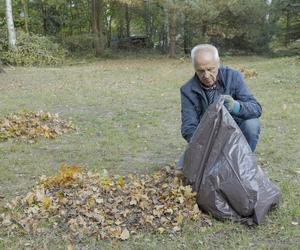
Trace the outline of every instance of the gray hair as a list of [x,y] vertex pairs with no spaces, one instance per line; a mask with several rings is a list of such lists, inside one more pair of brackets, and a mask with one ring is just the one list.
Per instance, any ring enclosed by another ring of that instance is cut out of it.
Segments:
[[215,61],[219,62],[219,55],[218,51],[216,47],[210,44],[200,44],[196,46],[191,50],[191,57],[193,65],[195,65],[195,58],[196,54],[200,51],[210,52],[212,55]]

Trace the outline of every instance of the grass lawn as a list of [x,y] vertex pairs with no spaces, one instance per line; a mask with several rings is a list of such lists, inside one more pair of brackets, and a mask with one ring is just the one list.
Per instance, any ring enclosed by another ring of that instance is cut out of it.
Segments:
[[[77,128],[76,132],[63,135],[54,140],[41,139],[35,144],[18,143],[11,141],[0,143],[0,196],[0,214],[4,209],[5,203],[17,195],[21,195],[27,193],[40,175],[53,175],[62,163],[72,163],[85,166],[90,170],[102,171],[106,168],[110,174],[125,174],[129,172],[150,172],[167,165],[173,164],[185,147],[185,143],[180,134],[180,102],[179,87],[192,76],[193,72],[189,60],[177,60],[159,57],[143,59],[126,59],[104,60],[77,65],[52,68],[22,68],[8,69],[6,74],[0,74],[0,116],[25,109],[36,111],[41,110],[58,113],[65,118],[71,118]],[[226,65],[256,69],[258,75],[255,79],[247,80],[248,85],[263,107],[261,138],[256,152],[259,161],[268,175],[282,190],[284,200],[281,207],[269,214],[261,226],[250,229],[242,225],[229,222],[220,222],[213,219],[211,228],[202,223],[187,222],[181,234],[175,237],[147,233],[133,237],[124,242],[94,241],[86,238],[82,242],[74,243],[74,247],[93,249],[202,249],[300,249],[300,82],[300,61],[295,58],[230,57],[223,59]],[[66,249],[68,243],[54,231],[50,231],[39,237],[25,235],[21,237],[7,236],[3,229],[0,229],[0,249],[21,249],[25,248],[48,249]]]

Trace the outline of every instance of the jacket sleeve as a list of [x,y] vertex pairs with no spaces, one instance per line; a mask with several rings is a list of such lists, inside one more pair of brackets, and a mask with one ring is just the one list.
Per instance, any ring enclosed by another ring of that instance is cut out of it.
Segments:
[[197,113],[193,104],[188,97],[184,94],[182,90],[181,91],[181,117],[182,121],[181,128],[181,133],[184,139],[188,142],[189,142],[195,131],[199,123],[199,121]]
[[261,106],[255,98],[247,87],[243,78],[242,74],[238,71],[236,77],[235,82],[234,97],[240,104],[240,110],[238,114],[236,116],[240,118],[245,120],[248,119],[256,118],[260,117],[262,112],[262,108]]

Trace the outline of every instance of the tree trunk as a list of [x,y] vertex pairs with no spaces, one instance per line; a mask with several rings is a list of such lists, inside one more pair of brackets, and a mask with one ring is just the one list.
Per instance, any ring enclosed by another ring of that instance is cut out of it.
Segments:
[[29,33],[29,29],[28,24],[29,23],[28,18],[28,4],[27,0],[21,0],[23,9],[24,15],[25,29],[26,33]]
[[94,42],[95,50],[96,57],[100,56],[103,54],[104,48],[102,38],[102,31],[100,28],[100,19],[98,18],[102,18],[102,15],[99,14],[102,13],[102,7],[103,7],[101,3],[102,0],[91,0],[91,14],[92,30],[94,38]]
[[269,23],[270,19],[270,7],[272,3],[272,0],[266,0],[266,3],[268,7],[268,10],[265,16],[265,23]]
[[44,35],[47,35],[48,31],[48,27],[47,14],[47,8],[44,4],[44,1],[41,2],[41,7],[43,19],[43,27]]
[[[81,14],[80,7],[80,3],[79,5],[76,1],[75,8],[75,16],[80,16]],[[82,24],[84,24],[80,22],[78,29],[79,29],[79,33],[82,33],[82,28],[83,28]]]
[[207,31],[207,23],[205,22],[203,22],[202,27],[202,34],[203,38],[205,38]]
[[104,14],[104,9],[105,3],[104,5],[104,0],[100,0],[99,2],[98,13],[98,24],[99,34],[101,42],[102,49],[102,53],[104,52],[105,44],[105,40],[104,35],[105,37],[105,31]]
[[170,10],[170,16],[169,33],[170,38],[169,55],[171,57],[175,57],[176,55],[176,10],[175,6],[172,6]]
[[113,15],[109,16],[108,22],[107,37],[107,47],[109,48],[111,47],[112,33],[112,16]]
[[286,14],[286,27],[285,42],[285,47],[287,47],[290,41],[290,18],[291,20],[290,15],[290,11],[287,7]]
[[16,48],[16,34],[14,26],[13,16],[12,9],[12,5],[11,0],[6,0],[6,15],[7,23],[8,33],[9,45],[10,49],[15,50]]
[[147,41],[147,47],[151,47],[152,43],[152,19],[150,9],[150,1],[148,0],[144,0],[144,17],[146,29]]
[[168,9],[165,5],[164,8],[164,16],[163,33],[163,39],[162,48],[165,53],[167,53],[168,49],[168,45],[169,43],[168,39],[169,29],[169,22]]
[[184,42],[184,52],[185,54],[189,54],[191,49],[190,47],[191,45],[190,39],[191,41],[190,36],[191,38],[190,29],[190,25],[188,17],[189,16],[188,14],[184,14],[184,25],[183,23],[184,32],[183,36]]
[[0,73],[6,73],[4,69],[2,67],[2,63],[0,59]]
[[[75,20],[72,10],[73,6],[71,5],[73,5],[73,1],[71,0],[71,1],[69,0],[68,7],[69,7],[68,9],[71,19],[71,23],[74,23],[74,18]],[[70,25],[69,28],[69,34],[70,36],[73,35],[73,25]]]
[[129,7],[127,3],[125,5],[125,11],[126,27],[126,33],[127,37],[130,37],[130,18]]
[[118,20],[117,24],[118,23],[117,27],[118,35],[118,39],[120,40],[126,37],[126,33],[125,29],[127,29],[123,26],[125,26],[125,12],[124,5],[120,3],[118,5],[118,15],[117,20]]

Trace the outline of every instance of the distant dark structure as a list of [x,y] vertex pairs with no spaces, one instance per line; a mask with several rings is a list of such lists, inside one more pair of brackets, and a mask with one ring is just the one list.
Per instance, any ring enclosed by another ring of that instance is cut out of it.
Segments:
[[140,49],[149,47],[149,38],[145,35],[131,35],[131,36],[124,38],[116,38],[112,40],[112,45],[115,46],[120,49]]

